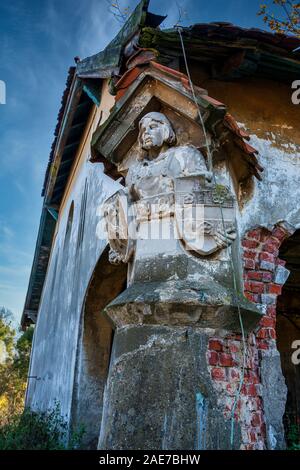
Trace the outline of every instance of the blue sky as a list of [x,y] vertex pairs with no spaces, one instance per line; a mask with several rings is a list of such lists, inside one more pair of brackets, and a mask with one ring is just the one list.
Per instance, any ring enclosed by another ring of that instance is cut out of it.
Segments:
[[[12,310],[18,320],[22,312],[33,256],[39,221],[42,199],[40,195],[62,93],[64,89],[68,67],[74,64],[73,59],[77,55],[82,58],[95,53],[104,48],[117,32],[120,26],[114,17],[108,12],[106,0],[0,0],[0,79],[6,82],[6,105],[0,105],[0,304]],[[261,18],[256,16],[261,0],[184,0],[177,2],[187,13],[186,23],[218,21],[229,21],[244,27],[265,27]],[[151,0],[150,11],[169,15],[163,26],[170,27],[176,23],[178,16],[178,9],[174,0]],[[120,0],[120,5],[134,7],[138,1]]]

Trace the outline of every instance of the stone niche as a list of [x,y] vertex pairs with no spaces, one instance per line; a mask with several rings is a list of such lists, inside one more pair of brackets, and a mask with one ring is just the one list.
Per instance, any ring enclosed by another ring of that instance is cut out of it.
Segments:
[[[92,161],[102,161],[107,174],[114,178],[123,177],[124,187],[104,202],[103,213],[110,249],[109,259],[113,264],[124,263],[128,265],[127,288],[106,307],[105,311],[116,329],[107,384],[105,392],[99,448],[112,449],[178,449],[229,448],[229,425],[218,408],[218,401],[208,372],[205,353],[210,331],[224,330],[231,332],[240,332],[239,312],[247,332],[257,325],[262,315],[258,307],[243,296],[240,276],[239,241],[235,220],[237,207],[235,189],[243,171],[249,170],[249,163],[241,153],[239,165],[240,173],[236,173],[220,140],[226,131],[227,141],[231,137],[225,129],[226,111],[225,106],[209,97],[204,89],[195,88],[197,103],[194,102],[188,82],[182,74],[153,63],[138,72],[130,71],[118,88],[122,90],[108,120],[95,131],[92,143]],[[208,158],[207,145],[216,149],[216,159]],[[199,108],[204,121],[206,137],[199,121]],[[237,286],[234,290],[233,270],[235,270]],[[239,441],[239,433],[237,429],[235,446]]]
[[[108,236],[115,262],[128,262],[128,289],[109,305],[110,316],[116,325],[121,326],[130,322],[180,325],[182,316],[186,325],[240,330],[237,312],[239,307],[243,315],[245,326],[252,329],[261,314],[256,307],[243,296],[242,291],[238,250],[238,236],[235,225],[236,197],[234,183],[240,176],[229,169],[228,156],[216,138],[216,128],[220,132],[226,116],[226,107],[207,95],[206,91],[196,87],[197,105],[193,100],[188,83],[182,74],[153,63],[131,81],[127,76],[127,88],[114,107],[108,120],[96,130],[92,142],[92,161],[103,161],[106,172],[115,178],[123,176],[125,189],[112,196],[106,203],[107,224],[111,232]],[[169,123],[173,133],[172,142],[162,142],[162,149],[158,157],[149,156],[146,147],[141,144],[141,127],[145,122],[150,126],[162,125],[162,132],[167,132]],[[238,295],[233,291],[232,264],[229,251],[232,250],[238,284]],[[216,161],[209,162],[206,143],[218,150]],[[199,108],[205,124],[207,143],[199,118]],[[162,123],[146,118],[152,116],[164,116]],[[240,167],[247,166],[241,153]],[[195,216],[195,206],[203,206]],[[175,232],[177,236],[169,238],[168,234]],[[136,188],[149,185],[149,190]],[[155,236],[149,241],[149,232]],[[134,236],[129,233],[133,226]],[[197,231],[202,234],[199,241]]]

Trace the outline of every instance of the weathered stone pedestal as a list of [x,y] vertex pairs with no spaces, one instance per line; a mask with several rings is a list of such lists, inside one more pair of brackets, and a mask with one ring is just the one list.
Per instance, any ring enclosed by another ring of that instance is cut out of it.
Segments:
[[[104,397],[103,416],[98,449],[142,449],[181,450],[204,449],[230,449],[230,422],[224,418],[217,405],[217,397],[208,371],[206,355],[208,339],[208,335],[205,329],[162,326],[158,325],[144,326],[131,325],[118,329],[115,335],[110,370]],[[240,432],[237,427],[235,434],[235,448],[239,448]]]
[[[217,392],[213,386],[207,363],[208,340],[217,330],[238,331],[240,327],[238,321],[237,302],[245,322],[245,328],[252,328],[261,316],[245,298],[234,299],[232,291],[213,282],[198,284],[182,280],[165,282],[137,283],[129,287],[107,307],[106,312],[117,327],[115,334],[109,374],[104,397],[103,414],[98,449],[230,449],[230,420],[226,420],[217,402]],[[240,432],[236,424],[234,448],[239,448]]]
[[[253,330],[261,318],[261,312],[243,296],[239,274],[234,278],[234,269],[238,274],[240,268],[235,221],[235,198],[228,186],[212,183],[212,175],[201,152],[191,144],[172,147],[175,141],[175,134],[167,117],[161,113],[147,113],[139,122],[139,141],[146,154],[140,156],[129,166],[124,190],[119,191],[106,201],[105,214],[111,251],[110,261],[128,263],[127,289],[106,307],[106,313],[116,328],[109,373],[105,392],[99,444],[99,449],[156,449],[161,450],[230,449],[230,419],[226,418],[218,400],[218,389],[213,385],[208,362],[208,343],[211,336],[241,332],[240,312],[246,332]],[[241,432],[237,423],[232,447],[240,448]]]

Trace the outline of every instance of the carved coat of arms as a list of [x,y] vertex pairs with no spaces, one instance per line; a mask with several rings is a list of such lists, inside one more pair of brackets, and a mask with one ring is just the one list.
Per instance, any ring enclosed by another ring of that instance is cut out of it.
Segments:
[[176,140],[176,136],[168,119],[163,113],[152,112],[145,115],[139,123],[139,143],[144,152],[130,167],[127,174],[125,187],[106,200],[104,213],[107,229],[107,234],[110,245],[110,260],[114,263],[129,261],[134,252],[135,241],[138,236],[139,224],[168,217],[173,220],[179,238],[185,248],[202,256],[207,256],[231,244],[236,238],[234,204],[234,197],[227,186],[213,184],[211,173],[208,169],[204,156],[196,147],[189,145],[174,146]]

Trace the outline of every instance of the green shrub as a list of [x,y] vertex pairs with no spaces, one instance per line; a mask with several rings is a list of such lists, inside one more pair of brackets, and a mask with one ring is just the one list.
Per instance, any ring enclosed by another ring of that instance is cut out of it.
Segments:
[[299,427],[295,424],[291,424],[290,427],[287,438],[288,442],[288,450],[300,450],[300,440]]
[[69,433],[68,430],[67,421],[61,416],[59,404],[55,404],[54,408],[45,412],[35,412],[27,409],[20,415],[15,416],[6,424],[0,427],[0,450],[61,450],[78,449],[84,432],[83,428]]

